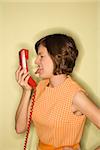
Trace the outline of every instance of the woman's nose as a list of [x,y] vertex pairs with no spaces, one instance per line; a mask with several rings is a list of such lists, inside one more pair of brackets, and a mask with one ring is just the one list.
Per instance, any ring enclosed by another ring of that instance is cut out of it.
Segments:
[[40,61],[38,57],[35,59],[35,64],[39,65],[40,63]]

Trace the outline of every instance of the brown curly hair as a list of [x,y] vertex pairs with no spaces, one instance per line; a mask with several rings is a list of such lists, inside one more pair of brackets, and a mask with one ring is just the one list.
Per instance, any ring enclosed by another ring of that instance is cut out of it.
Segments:
[[46,47],[49,54],[50,54],[52,61],[53,59],[54,67],[54,75],[60,74],[64,74],[68,75],[68,74],[72,73],[73,69],[74,68],[76,59],[78,55],[78,51],[76,47],[76,45],[72,37],[69,36],[64,34],[50,34],[52,35],[48,35],[42,38],[38,41],[36,42],[35,47],[36,53],[38,53],[38,49],[40,44]]

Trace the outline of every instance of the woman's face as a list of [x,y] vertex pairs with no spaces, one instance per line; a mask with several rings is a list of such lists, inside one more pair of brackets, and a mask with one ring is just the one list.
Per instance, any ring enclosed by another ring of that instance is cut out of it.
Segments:
[[45,78],[51,78],[53,75],[54,65],[52,60],[47,50],[47,48],[42,45],[40,45],[38,49],[38,53],[37,57],[35,61],[35,64],[39,65],[38,66],[37,72],[41,78],[47,79]]

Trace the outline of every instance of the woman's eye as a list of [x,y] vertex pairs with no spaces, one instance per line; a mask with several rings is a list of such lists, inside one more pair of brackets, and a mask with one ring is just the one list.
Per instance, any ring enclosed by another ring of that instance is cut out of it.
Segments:
[[42,59],[44,56],[41,56]]

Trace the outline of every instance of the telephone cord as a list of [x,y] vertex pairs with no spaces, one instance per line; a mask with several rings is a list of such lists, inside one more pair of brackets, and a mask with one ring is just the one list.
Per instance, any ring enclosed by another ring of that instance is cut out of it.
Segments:
[[28,139],[30,130],[30,128],[32,117],[33,110],[34,102],[36,94],[36,90],[34,90],[34,93],[32,97],[32,101],[30,109],[29,117],[28,121],[26,134],[25,139],[24,146],[24,150],[26,150],[27,146]]

